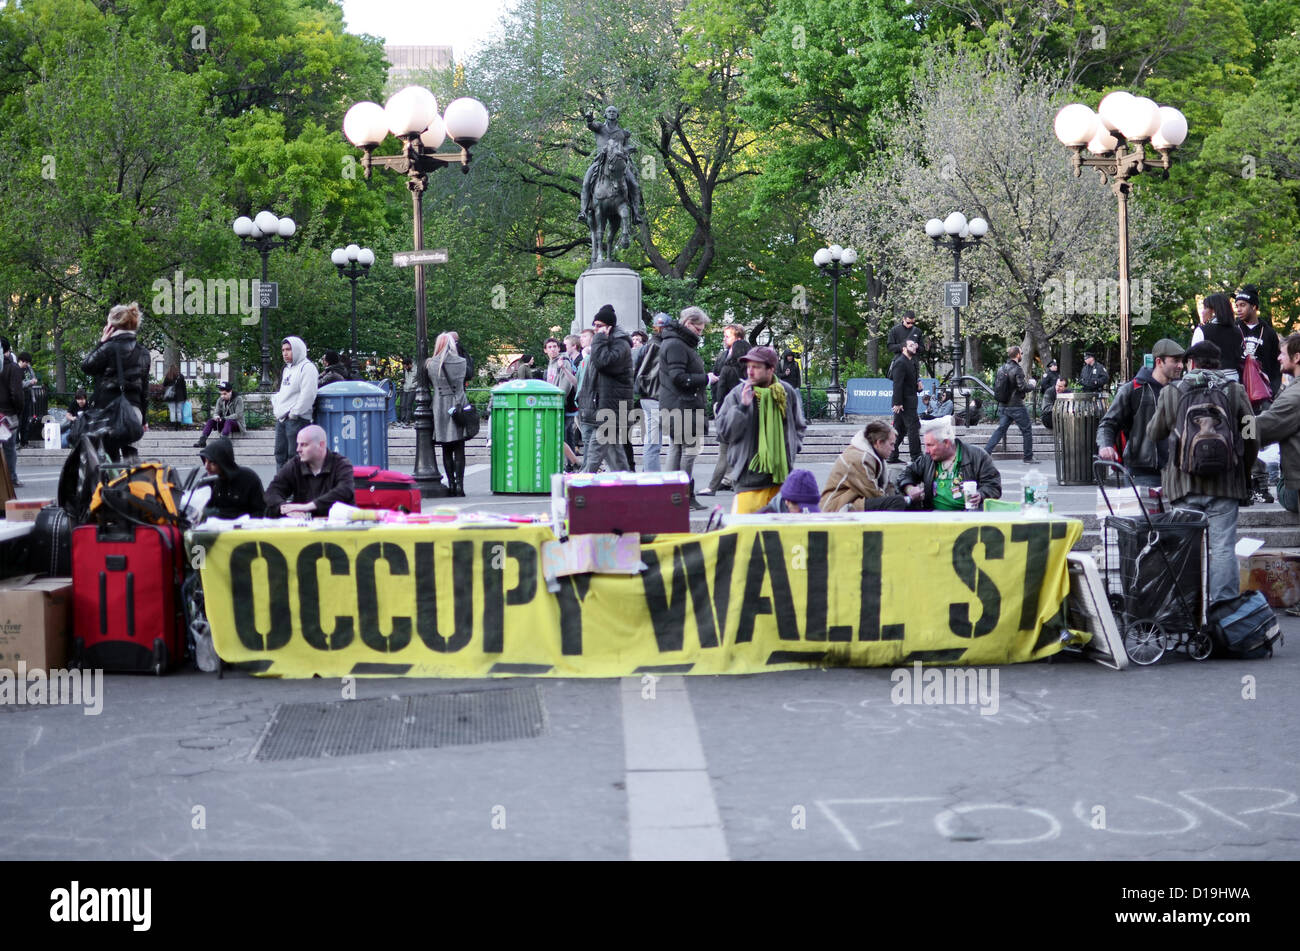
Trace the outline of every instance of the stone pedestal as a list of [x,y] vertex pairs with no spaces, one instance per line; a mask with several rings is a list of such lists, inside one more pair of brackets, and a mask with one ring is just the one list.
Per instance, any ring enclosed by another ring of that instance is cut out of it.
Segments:
[[614,308],[620,328],[628,332],[646,329],[642,319],[642,284],[640,276],[631,266],[618,262],[606,262],[586,269],[578,279],[575,291],[575,318],[570,331],[575,334],[592,326],[592,319],[601,306],[609,304]]

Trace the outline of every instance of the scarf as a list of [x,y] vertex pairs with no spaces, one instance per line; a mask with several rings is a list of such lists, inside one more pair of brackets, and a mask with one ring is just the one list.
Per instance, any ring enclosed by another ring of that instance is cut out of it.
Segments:
[[750,470],[771,474],[774,483],[781,485],[789,474],[789,464],[784,426],[785,422],[787,396],[783,385],[775,381],[770,387],[754,387],[753,392],[758,401],[758,412],[759,428],[756,454],[750,465]]

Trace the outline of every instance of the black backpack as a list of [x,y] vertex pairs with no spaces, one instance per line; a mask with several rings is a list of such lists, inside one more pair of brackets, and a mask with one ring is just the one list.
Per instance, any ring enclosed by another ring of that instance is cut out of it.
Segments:
[[1188,475],[1204,478],[1222,476],[1239,466],[1244,453],[1244,444],[1234,410],[1229,384],[1209,376],[1206,383],[1193,384],[1186,380],[1180,387],[1174,429],[1174,443],[1178,468]]
[[1013,364],[1004,364],[999,369],[995,377],[994,388],[994,394],[996,401],[1000,404],[1009,404],[1016,390],[1015,380],[1011,368]]

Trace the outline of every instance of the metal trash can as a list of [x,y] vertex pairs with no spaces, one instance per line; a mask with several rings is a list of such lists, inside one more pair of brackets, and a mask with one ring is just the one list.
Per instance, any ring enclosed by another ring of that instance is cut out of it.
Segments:
[[1094,485],[1093,459],[1096,455],[1096,440],[1098,425],[1107,410],[1104,400],[1095,394],[1077,393],[1064,393],[1057,396],[1052,409],[1052,425],[1057,485]]
[[511,380],[492,389],[490,429],[491,449],[491,489],[493,493],[523,493],[550,494],[552,476],[563,470],[564,396],[559,388],[538,380]]
[[342,381],[319,388],[314,422],[325,430],[327,448],[348,458],[354,466],[373,465],[388,469],[387,416],[388,396],[380,387],[361,381]]

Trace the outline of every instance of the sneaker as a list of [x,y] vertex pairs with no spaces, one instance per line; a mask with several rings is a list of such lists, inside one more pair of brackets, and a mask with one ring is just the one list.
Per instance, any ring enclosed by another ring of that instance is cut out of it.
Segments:
[[1027,465],[1037,465],[1038,461],[1033,458],[1023,459],[1023,463]]
[[1275,501],[1274,497],[1266,490],[1255,490],[1252,494],[1252,504],[1273,504]]
[[11,481],[11,485],[16,488],[24,487],[26,483],[15,477]]
[[204,448],[206,445],[206,441],[200,440],[193,444],[193,448]]
[[689,509],[692,511],[699,511],[706,510],[708,507],[700,503],[693,497],[689,500]]
[[716,495],[716,490],[710,487],[705,487],[696,490],[696,496],[712,496]]
[[1299,604],[1284,608],[1284,613],[1290,616],[1300,617],[1300,604]]

